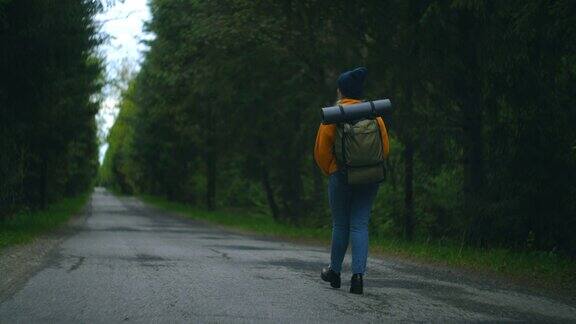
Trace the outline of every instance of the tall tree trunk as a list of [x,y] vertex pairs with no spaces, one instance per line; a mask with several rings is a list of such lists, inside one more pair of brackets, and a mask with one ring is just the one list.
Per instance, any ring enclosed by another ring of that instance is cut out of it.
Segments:
[[[483,181],[483,172],[482,127],[482,117],[479,106],[479,102],[475,101],[467,103],[468,107],[465,118],[464,135],[464,177],[464,191],[466,195],[476,195],[481,189]],[[474,100],[481,100],[478,98]]]
[[264,190],[266,193],[268,204],[272,213],[273,218],[277,221],[281,220],[280,219],[280,216],[279,209],[274,197],[274,192],[270,182],[268,170],[266,166],[262,166],[262,168],[261,179]]
[[216,172],[216,165],[217,161],[216,154],[216,143],[215,120],[215,112],[211,109],[209,109],[208,124],[207,156],[207,177],[206,200],[206,205],[209,210],[215,210],[216,180],[217,175]]
[[414,199],[413,186],[414,152],[414,144],[409,140],[406,144],[403,154],[404,156],[404,235],[407,240],[412,240],[413,236],[414,226]]
[[470,241],[477,243],[481,242],[487,230],[483,220],[483,214],[479,204],[484,175],[483,165],[482,118],[481,104],[482,100],[480,73],[479,51],[481,39],[482,21],[471,9],[463,9],[460,13],[459,25],[461,36],[461,56],[464,64],[463,77],[457,86],[459,93],[462,114],[463,138],[463,159],[464,179],[463,183],[464,203],[464,212],[469,220],[467,232]]
[[216,163],[217,165],[216,155],[212,149],[208,156],[208,173],[206,199],[206,204],[209,210],[214,210],[216,202],[215,203],[216,189],[216,176],[217,178],[216,169]]
[[42,157],[40,176],[40,191],[40,199],[39,204],[40,208],[44,209],[47,207],[48,199],[48,158],[46,154]]
[[475,98],[470,98],[465,109],[464,134],[464,180],[463,184],[464,202],[464,211],[469,218],[469,222],[467,232],[469,241],[475,244],[482,244],[487,230],[481,205],[481,193],[484,175],[482,141],[482,115],[480,109],[480,95]]
[[321,172],[315,162],[312,158],[312,165],[313,189],[314,191],[312,195],[312,208],[316,208],[321,205],[320,202],[323,202],[324,192],[325,190],[323,186],[322,176]]
[[303,189],[303,184],[301,175],[298,169],[294,165],[294,169],[284,177],[284,182],[281,186],[281,196],[283,204],[283,214],[287,216],[291,222],[293,224],[297,225],[299,221],[302,217],[305,211],[303,207],[303,201],[302,197]]

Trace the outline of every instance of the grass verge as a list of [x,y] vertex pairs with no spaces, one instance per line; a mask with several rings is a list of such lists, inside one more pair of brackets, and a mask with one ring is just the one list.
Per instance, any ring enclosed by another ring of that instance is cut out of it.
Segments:
[[262,234],[268,236],[281,238],[302,239],[317,239],[322,241],[326,241],[330,239],[330,231],[325,229],[301,228],[276,222],[270,217],[265,215],[250,213],[235,212],[231,217],[231,212],[221,211],[208,211],[180,203],[169,201],[161,198],[150,196],[140,196],[140,199],[147,203],[163,209],[181,214],[193,219],[203,220],[228,227],[242,230],[257,234]]
[[[370,249],[372,253],[397,256],[413,260],[494,274],[502,275],[508,278],[568,293],[572,296],[576,291],[576,261],[554,253],[517,251],[506,249],[483,249],[467,247],[463,247],[458,244],[447,242],[410,242],[381,237],[372,235],[370,239]],[[301,228],[275,222],[270,216],[245,213],[218,211],[211,212],[180,203],[172,202],[161,198],[149,196],[144,196],[140,198],[145,202],[163,209],[181,214],[193,219],[203,220],[228,227],[277,238],[324,243],[329,244],[331,234],[329,229],[323,229]]]
[[409,242],[398,240],[376,238],[371,241],[371,249],[377,252],[401,256],[436,264],[445,265],[478,272],[501,275],[513,280],[538,286],[566,292],[570,295],[576,295],[576,261],[557,254],[538,251],[517,251],[501,248],[484,249],[460,246],[459,244],[434,242]]
[[90,194],[84,194],[79,196],[71,198],[66,198],[56,203],[49,205],[46,210],[36,211],[22,211],[0,221],[0,248],[28,242],[37,236],[52,230],[67,222],[71,216],[78,213],[86,203]]

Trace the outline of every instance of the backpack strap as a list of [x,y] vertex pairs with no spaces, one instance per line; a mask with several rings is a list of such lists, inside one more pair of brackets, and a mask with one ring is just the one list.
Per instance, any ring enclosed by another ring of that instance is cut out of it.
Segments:
[[344,167],[346,167],[347,163],[346,162],[346,157],[345,153],[346,153],[345,145],[345,141],[346,133],[344,129],[344,127],[342,127],[341,145],[342,151],[342,162]]
[[375,118],[376,118],[377,114],[376,116],[376,109],[373,101],[369,101],[369,103],[371,107],[372,117]]

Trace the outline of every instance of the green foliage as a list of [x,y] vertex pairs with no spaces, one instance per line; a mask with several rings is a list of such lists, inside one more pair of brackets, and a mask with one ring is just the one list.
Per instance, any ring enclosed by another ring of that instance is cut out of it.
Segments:
[[453,242],[460,246],[500,247],[559,252],[576,256],[576,200],[576,143],[575,79],[576,75],[576,2],[568,0],[493,1],[483,0],[399,0],[350,2],[318,0],[279,2],[236,0],[201,1],[157,0],[151,2],[153,17],[147,28],[155,35],[141,69],[124,98],[118,123],[109,137],[110,146],[102,172],[107,183],[127,192],[151,194],[210,208],[266,206],[275,220],[307,227],[328,228],[330,223],[325,189],[326,183],[312,161],[312,148],[318,124],[318,109],[334,100],[337,74],[360,64],[369,68],[367,98],[390,97],[397,107],[392,119],[386,121],[392,138],[389,180],[382,186],[376,203],[371,226],[372,233],[426,241]]
[[132,162],[133,154],[134,129],[131,125],[135,119],[137,114],[137,109],[132,99],[134,87],[131,83],[128,88],[122,95],[122,100],[119,114],[115,122],[108,135],[108,139],[109,147],[101,168],[100,169],[99,180],[100,184],[121,192],[128,193],[133,193],[135,188],[134,182],[138,179],[139,175]]
[[69,220],[74,215],[80,212],[85,205],[89,198],[88,193],[71,198],[66,198],[56,203],[50,205],[44,210],[38,211],[26,210],[22,210],[15,214],[0,220],[0,249],[11,245],[27,243],[40,234],[48,232],[57,228]]
[[95,96],[103,85],[101,60],[96,56],[95,49],[102,41],[93,17],[101,8],[100,1],[88,0],[68,2],[52,0],[21,0],[15,1],[1,1],[0,6],[0,56],[0,219],[12,214],[23,208],[42,208],[65,196],[77,195],[89,189],[97,169],[97,156],[96,127],[94,118],[100,104]]
[[374,247],[375,252],[381,251],[387,254],[392,254],[444,265],[455,266],[469,270],[500,274],[512,278],[524,280],[547,286],[551,286],[565,291],[569,293],[575,288],[574,282],[576,270],[576,263],[571,259],[553,252],[529,251],[521,251],[502,248],[495,248],[487,249],[463,246],[457,242],[445,241],[421,241],[409,242],[376,236],[372,238],[371,246]]
[[[327,240],[330,236],[330,230],[325,228],[296,227],[283,223],[277,222],[267,214],[256,213],[252,212],[224,211],[210,211],[175,202],[152,196],[143,196],[142,199],[146,202],[167,210],[182,214],[189,218],[206,221],[216,224],[238,229],[245,230],[274,237],[320,239]],[[231,213],[235,214],[232,217]]]

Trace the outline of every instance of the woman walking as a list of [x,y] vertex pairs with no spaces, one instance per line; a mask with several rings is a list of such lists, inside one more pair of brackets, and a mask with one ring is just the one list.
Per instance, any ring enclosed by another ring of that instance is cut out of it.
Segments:
[[[368,251],[368,225],[372,206],[378,190],[379,183],[374,183],[351,185],[347,180],[346,169],[341,159],[337,159],[336,155],[335,142],[338,135],[337,125],[327,125],[321,124],[317,134],[314,152],[314,156],[317,164],[324,174],[329,176],[328,193],[333,225],[332,231],[331,258],[330,266],[322,270],[320,278],[330,283],[333,288],[341,288],[341,279],[340,275],[343,261],[349,242],[351,240],[352,252],[352,273],[350,293],[363,294],[363,276],[366,270],[366,263]],[[337,80],[337,89],[338,105],[344,106],[360,103],[362,97],[364,81],[368,70],[362,67],[342,73]],[[383,119],[377,116],[376,120],[381,140],[383,157],[387,158],[389,151],[389,145],[387,132]]]

